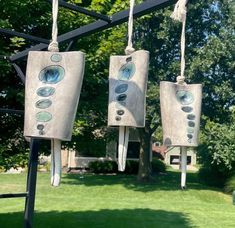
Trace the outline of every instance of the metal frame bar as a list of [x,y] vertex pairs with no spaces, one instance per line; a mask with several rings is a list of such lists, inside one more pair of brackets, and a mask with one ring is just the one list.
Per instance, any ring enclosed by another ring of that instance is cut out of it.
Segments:
[[[61,0],[58,1],[60,7],[61,5],[64,9],[65,8],[84,14],[85,14],[89,16],[109,22],[111,22],[111,18],[108,16],[98,13],[94,11],[88,10],[82,7],[72,4],[66,2]],[[47,1],[51,3],[52,3],[52,0],[45,0]]]
[[17,198],[22,197],[26,197],[29,195],[26,193],[10,193],[6,194],[0,194],[0,198]]
[[28,194],[28,195],[26,198],[25,204],[24,219],[24,228],[32,228],[33,226],[34,207],[35,203],[36,184],[37,178],[38,155],[39,151],[39,140],[34,138],[31,138],[30,147],[30,155],[28,168],[27,185],[26,190]]
[[41,38],[34,36],[23,33],[22,33],[15,31],[7,29],[1,28],[0,29],[0,33],[1,33],[5,35],[11,36],[15,36],[27,39],[28,40],[30,40],[36,42],[48,44],[51,42],[47,39]]
[[0,108],[0,113],[5,113],[14,114],[18,114],[23,115],[24,114],[24,110],[18,110],[12,109]]
[[[60,43],[69,41],[74,39],[78,39],[92,34],[96,32],[110,28],[120,24],[127,21],[129,16],[129,10],[124,10],[114,14],[112,17],[112,20],[109,24],[108,22],[99,20],[90,24],[86,25],[74,30],[59,36],[58,37],[58,42]],[[134,9],[133,14],[134,18],[142,16],[155,10],[164,8],[176,2],[178,0],[148,0],[150,1],[146,1],[141,4],[135,6]],[[47,45],[41,43],[16,54],[10,57],[10,60],[14,62],[27,56],[29,51],[38,51],[43,50],[47,48]]]

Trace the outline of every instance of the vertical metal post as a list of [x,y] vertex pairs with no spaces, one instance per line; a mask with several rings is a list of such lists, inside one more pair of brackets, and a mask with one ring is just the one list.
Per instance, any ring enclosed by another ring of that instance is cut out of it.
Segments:
[[37,139],[31,138],[30,147],[30,152],[28,168],[27,185],[27,195],[25,203],[24,222],[24,228],[32,228],[33,226],[34,207],[35,201],[36,184],[37,176],[38,155],[39,149],[39,140]]
[[186,188],[186,180],[187,164],[187,148],[182,146],[181,148],[180,146],[181,158],[181,188],[182,190]]

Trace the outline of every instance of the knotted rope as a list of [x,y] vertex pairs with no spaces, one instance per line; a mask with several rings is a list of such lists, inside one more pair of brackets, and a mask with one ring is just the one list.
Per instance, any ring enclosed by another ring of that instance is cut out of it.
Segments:
[[133,47],[132,39],[133,31],[133,10],[135,2],[135,0],[130,0],[130,9],[129,13],[128,28],[128,44],[125,50],[126,55],[128,55],[132,54],[135,50]]
[[52,39],[48,47],[48,51],[57,52],[59,51],[58,42],[57,43],[58,29],[57,25],[58,9],[58,0],[53,0],[52,5],[52,16],[53,20],[52,31]]
[[180,76],[177,77],[177,83],[180,84],[184,84],[185,82],[184,83],[185,78],[184,74],[185,70],[185,33],[186,19],[187,7],[186,9],[187,0],[179,0],[176,4],[173,12],[171,16],[172,19],[182,22],[181,42],[181,71]]

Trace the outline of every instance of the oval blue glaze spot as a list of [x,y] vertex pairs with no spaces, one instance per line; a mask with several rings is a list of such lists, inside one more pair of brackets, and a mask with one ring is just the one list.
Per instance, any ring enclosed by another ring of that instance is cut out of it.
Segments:
[[119,70],[118,77],[119,80],[130,80],[134,74],[136,70],[134,63],[130,62],[128,62],[122,66]]
[[195,127],[195,122],[191,121],[189,121],[188,124],[189,127]]
[[40,72],[39,76],[39,80],[43,82],[44,83],[51,84],[55,84],[62,80],[64,77],[65,71],[63,67],[57,65],[55,66],[49,66],[45,68]]
[[180,90],[176,92],[176,97],[179,102],[183,105],[187,105],[191,104],[194,100],[194,96],[193,95],[190,91]]
[[37,108],[44,109],[50,107],[52,103],[52,101],[48,99],[43,99],[38,101],[37,101],[35,105]]
[[115,120],[118,121],[122,120],[121,119],[121,118],[122,117],[116,116]]
[[118,95],[116,99],[118,100],[116,101],[124,101],[127,97],[127,95],[125,94],[121,94],[119,95]]
[[188,127],[187,130],[188,133],[193,134],[194,132],[194,128]]
[[188,114],[187,117],[187,119],[191,120],[195,120],[195,115],[193,114]]
[[187,137],[190,139],[194,138],[193,137],[193,135],[191,134],[187,134]]
[[123,115],[124,114],[124,110],[117,110],[117,114],[119,115]]
[[36,120],[40,122],[47,122],[51,120],[52,118],[52,117],[51,113],[43,111],[44,112],[38,112],[36,115]]
[[117,102],[115,105],[115,106],[117,109],[121,109],[126,106],[126,102],[124,101],[119,101],[121,102]]
[[55,91],[55,88],[51,87],[41,87],[36,91],[38,92],[36,92],[38,96],[47,97],[53,95]]
[[122,93],[123,93],[127,91],[128,87],[128,84],[120,84],[122,85],[118,85],[115,89],[115,93],[119,93],[117,94]]
[[38,130],[43,130],[44,129],[44,125],[42,124],[38,124],[37,127]]
[[59,54],[53,54],[51,57],[51,61],[54,62],[60,62],[62,60],[62,56]]
[[193,108],[189,106],[184,106],[180,109],[183,109],[181,110],[187,113],[194,111],[193,110]]

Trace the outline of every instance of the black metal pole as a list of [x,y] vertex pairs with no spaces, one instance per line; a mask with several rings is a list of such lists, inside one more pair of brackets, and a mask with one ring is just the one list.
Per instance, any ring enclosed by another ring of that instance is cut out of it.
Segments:
[[34,207],[35,201],[36,184],[37,176],[38,155],[39,149],[39,140],[37,139],[31,138],[30,147],[30,152],[28,169],[27,186],[27,191],[28,195],[26,198],[25,204],[24,221],[24,228],[32,228],[33,226]]

